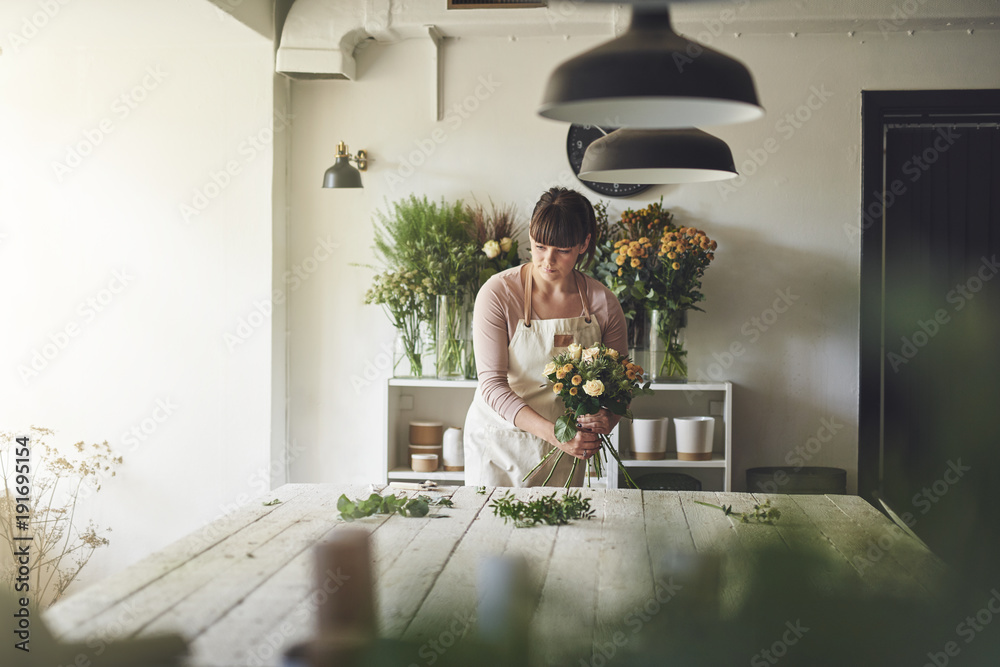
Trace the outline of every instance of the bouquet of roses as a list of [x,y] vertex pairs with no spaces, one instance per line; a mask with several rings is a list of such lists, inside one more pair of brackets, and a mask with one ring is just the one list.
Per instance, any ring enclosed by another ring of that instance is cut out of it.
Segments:
[[[626,356],[598,342],[589,348],[574,344],[547,364],[543,372],[553,390],[563,401],[566,410],[555,422],[555,435],[560,442],[568,442],[577,435],[576,423],[579,416],[598,413],[602,407],[617,415],[631,418],[630,404],[633,396],[653,393],[647,381],[643,386],[643,369],[635,364]],[[606,463],[608,451],[613,456],[630,486],[637,488],[622,464],[618,453],[606,435],[600,434],[601,446],[598,452],[587,461],[589,482],[589,467],[593,464],[595,472],[600,476],[602,456]],[[553,472],[565,452],[554,446],[522,481],[526,479],[539,468],[555,453],[556,458],[552,465]],[[574,459],[573,466],[566,483],[567,489],[579,463],[579,459]],[[551,475],[551,470],[543,485],[547,483]]]

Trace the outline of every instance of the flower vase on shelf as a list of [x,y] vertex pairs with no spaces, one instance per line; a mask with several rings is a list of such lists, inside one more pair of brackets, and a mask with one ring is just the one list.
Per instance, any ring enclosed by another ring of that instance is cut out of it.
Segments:
[[650,379],[655,382],[687,382],[687,352],[684,348],[684,332],[687,321],[687,310],[652,310],[648,312],[650,324],[649,333],[650,364],[648,371]]
[[633,362],[644,369],[647,380],[651,378],[649,349],[650,329],[649,313],[641,306],[635,310],[633,319],[628,324],[628,355]]
[[420,378],[423,374],[422,357],[423,341],[421,337],[419,322],[415,322],[412,329],[406,328],[396,330],[393,353],[393,378]]
[[476,294],[473,292],[466,296],[465,321],[463,340],[463,364],[464,378],[468,380],[477,380],[477,369],[473,343],[473,316]]
[[436,315],[432,313],[432,320],[421,320],[419,327],[419,339],[421,342],[421,378],[437,378],[436,359],[436,330],[437,326]]
[[466,314],[465,301],[461,296],[445,295],[438,295],[437,300],[437,329],[436,333],[437,353],[437,379],[462,379],[464,376],[463,359],[466,335]]

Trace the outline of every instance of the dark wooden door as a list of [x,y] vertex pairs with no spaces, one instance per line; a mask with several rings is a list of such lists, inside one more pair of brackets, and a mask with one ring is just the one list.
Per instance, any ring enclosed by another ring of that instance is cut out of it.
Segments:
[[975,494],[996,473],[993,462],[1000,435],[1000,298],[1000,91],[865,92],[864,97],[864,199],[862,217],[861,353],[859,423],[859,494],[870,497],[876,490],[925,540],[945,542],[945,532],[936,529],[960,515],[961,505],[976,503]]

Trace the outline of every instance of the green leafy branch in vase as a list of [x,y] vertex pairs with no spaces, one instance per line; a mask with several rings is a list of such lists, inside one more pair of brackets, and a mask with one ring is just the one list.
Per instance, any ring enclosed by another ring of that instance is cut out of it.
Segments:
[[720,510],[728,517],[738,518],[741,523],[749,523],[752,521],[759,523],[772,524],[780,518],[781,514],[780,510],[771,506],[769,499],[761,503],[755,504],[752,511],[748,512],[738,512],[734,511],[732,505],[725,505],[721,506],[701,501],[694,501],[698,504],[708,507]]

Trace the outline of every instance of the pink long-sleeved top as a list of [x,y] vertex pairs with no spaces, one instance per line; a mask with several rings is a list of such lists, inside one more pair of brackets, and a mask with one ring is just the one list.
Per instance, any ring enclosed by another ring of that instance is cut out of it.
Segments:
[[[524,313],[524,288],[520,276],[521,267],[514,267],[492,276],[481,288],[476,299],[473,318],[473,339],[479,384],[485,401],[504,419],[513,424],[516,413],[528,404],[510,388],[508,381],[508,362],[509,344]],[[607,346],[627,355],[627,324],[621,306],[614,294],[598,281],[586,275],[581,283],[581,296],[587,301],[592,316],[596,317],[602,333],[602,342]],[[577,341],[586,346],[595,341]],[[544,379],[539,368],[540,382]]]

